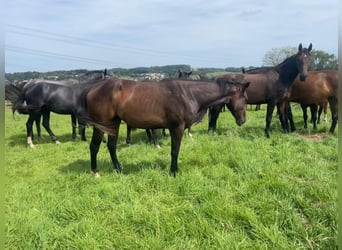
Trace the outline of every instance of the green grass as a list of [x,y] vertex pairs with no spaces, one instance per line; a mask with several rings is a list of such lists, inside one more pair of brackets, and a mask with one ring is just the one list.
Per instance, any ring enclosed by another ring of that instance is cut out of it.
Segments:
[[11,112],[6,110],[5,133],[6,195],[5,199],[6,225],[6,249],[335,249],[337,242],[337,130],[334,135],[327,134],[330,124],[320,124],[318,131],[304,129],[300,110],[295,106],[293,110],[298,132],[290,134],[281,134],[278,118],[273,118],[270,140],[264,137],[265,107],[260,111],[248,111],[246,124],[238,128],[229,112],[221,113],[217,133],[207,134],[207,119],[192,128],[194,140],[184,136],[179,157],[180,174],[175,178],[169,177],[170,153],[170,138],[160,139],[161,149],[157,149],[146,143],[146,136],[143,130],[134,130],[130,148],[125,145],[125,124],[122,125],[118,145],[118,156],[123,168],[123,174],[115,174],[105,144],[102,144],[98,156],[98,167],[102,178],[95,179],[90,173],[89,141],[92,129],[87,129],[88,142],[71,141],[70,117],[52,114],[51,127],[62,143],[54,145],[44,132],[45,140],[35,140],[36,148],[31,150],[26,144],[25,115],[18,115],[13,119]]

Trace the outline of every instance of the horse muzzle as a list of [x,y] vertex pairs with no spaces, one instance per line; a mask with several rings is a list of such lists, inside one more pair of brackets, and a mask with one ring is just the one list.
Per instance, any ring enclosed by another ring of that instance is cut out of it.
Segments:
[[243,125],[245,123],[245,119],[238,119],[237,121],[236,119],[236,124],[239,126]]
[[300,74],[300,78],[299,76],[300,80],[301,81],[305,81],[305,80],[307,76],[306,74]]

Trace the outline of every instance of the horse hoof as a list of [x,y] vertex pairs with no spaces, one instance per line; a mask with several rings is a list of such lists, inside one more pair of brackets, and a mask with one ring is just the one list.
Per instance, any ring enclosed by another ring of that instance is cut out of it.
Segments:
[[33,144],[28,144],[28,145],[30,148],[35,149],[35,145]]
[[55,142],[55,144],[61,144],[61,141],[60,143],[57,139]]
[[157,150],[158,149],[161,149],[161,146],[160,145],[156,145]]
[[96,178],[100,178],[100,176],[98,172],[92,172],[93,176]]

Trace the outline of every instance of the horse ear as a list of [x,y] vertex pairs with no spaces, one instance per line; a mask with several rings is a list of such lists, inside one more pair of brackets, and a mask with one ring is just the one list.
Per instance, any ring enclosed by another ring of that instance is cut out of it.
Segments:
[[244,74],[246,72],[244,67],[242,67],[242,73]]
[[104,70],[104,74],[106,77],[107,73],[107,69]]
[[311,51],[312,49],[312,44],[311,42],[308,48],[308,51]]
[[298,51],[302,51],[302,44],[300,42],[298,49]]

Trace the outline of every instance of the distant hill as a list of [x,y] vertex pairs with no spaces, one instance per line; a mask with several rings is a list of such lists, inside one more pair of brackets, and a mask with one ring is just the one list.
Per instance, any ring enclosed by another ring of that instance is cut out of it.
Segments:
[[[241,67],[215,68],[198,68],[194,69],[189,65],[185,65],[181,64],[179,65],[175,65],[155,66],[147,67],[125,68],[118,68],[106,69],[109,73],[121,78],[141,79],[144,75],[154,73],[162,73],[165,78],[176,78],[178,75],[178,70],[180,70],[188,72],[192,70],[194,74],[207,77],[214,75],[218,73],[231,72],[241,72]],[[35,78],[56,79],[60,80],[70,78],[76,78],[80,75],[84,74],[91,70],[81,69],[76,69],[74,70],[66,70],[43,72],[32,71],[24,72],[6,73],[5,75],[6,79],[14,83],[26,80]]]

